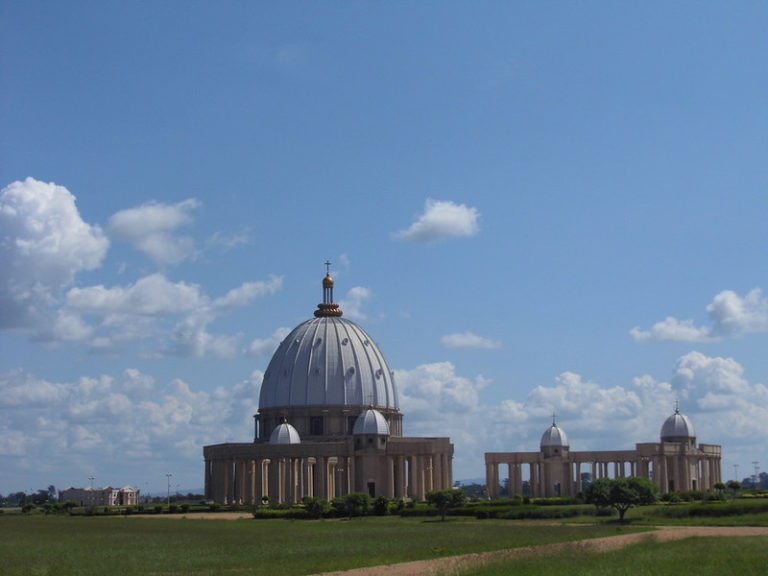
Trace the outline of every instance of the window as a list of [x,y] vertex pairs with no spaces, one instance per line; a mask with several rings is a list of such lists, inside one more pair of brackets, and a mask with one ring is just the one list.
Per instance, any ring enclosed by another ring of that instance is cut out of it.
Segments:
[[310,419],[310,435],[317,436],[323,435],[324,429],[322,416],[311,416]]

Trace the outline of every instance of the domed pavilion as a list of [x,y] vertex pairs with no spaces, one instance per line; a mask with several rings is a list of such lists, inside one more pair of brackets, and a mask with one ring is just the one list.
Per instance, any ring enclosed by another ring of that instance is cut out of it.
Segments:
[[615,478],[637,476],[652,479],[663,493],[692,490],[711,490],[721,479],[722,446],[711,444],[696,444],[696,435],[692,421],[676,407],[674,413],[665,420],[661,428],[660,442],[635,444],[635,450],[571,451],[567,436],[554,420],[542,436],[539,452],[502,452],[485,454],[487,487],[490,498],[498,498],[500,494],[500,467],[507,467],[508,495],[518,494],[535,497],[574,496],[584,489],[588,481],[606,477]]
[[403,436],[403,416],[399,409],[397,391],[393,374],[377,344],[364,329],[346,318],[333,296],[334,280],[329,271],[322,282],[323,297],[312,318],[295,327],[278,347],[265,372],[261,389],[253,442],[216,444],[204,447],[206,498],[222,503],[258,503],[266,498],[275,503],[297,503],[306,495],[328,500],[352,492],[366,492],[373,496],[422,500],[428,490],[451,488],[453,448],[449,438],[416,438]]

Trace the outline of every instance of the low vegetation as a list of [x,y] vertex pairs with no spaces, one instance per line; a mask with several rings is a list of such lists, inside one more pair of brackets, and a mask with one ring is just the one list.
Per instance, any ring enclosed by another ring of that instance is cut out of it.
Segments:
[[616,534],[616,526],[528,526],[505,521],[478,521],[472,518],[454,519],[446,522],[390,516],[296,522],[239,520],[168,520],[128,517],[85,517],[3,514],[0,518],[0,564],[3,576],[17,576],[33,574],[129,576],[151,574],[168,576],[192,574],[199,575],[299,575],[525,546],[577,540]]

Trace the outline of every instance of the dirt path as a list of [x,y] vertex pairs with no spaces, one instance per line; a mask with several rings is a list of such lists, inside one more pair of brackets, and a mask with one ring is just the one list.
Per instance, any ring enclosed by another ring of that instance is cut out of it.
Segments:
[[657,531],[620,535],[579,541],[464,555],[381,566],[324,573],[322,576],[423,576],[443,574],[454,574],[458,571],[473,566],[495,560],[511,559],[516,557],[571,550],[585,550],[603,552],[622,548],[646,540],[664,542],[694,537],[727,537],[768,536],[768,527],[660,527]]

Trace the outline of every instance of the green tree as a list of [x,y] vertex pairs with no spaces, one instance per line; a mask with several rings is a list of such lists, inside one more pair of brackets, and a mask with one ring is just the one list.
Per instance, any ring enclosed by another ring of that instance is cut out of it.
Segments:
[[658,499],[658,489],[652,481],[646,478],[633,477],[616,479],[602,478],[595,481],[584,491],[585,502],[594,504],[598,507],[609,507],[614,509],[618,512],[620,522],[624,522],[626,511],[635,506],[648,505],[653,504]]
[[455,507],[459,506],[464,503],[465,497],[464,493],[460,490],[456,489],[447,489],[443,490],[433,490],[426,493],[426,500],[428,503],[436,506],[441,517],[441,520],[444,521],[448,510]]

